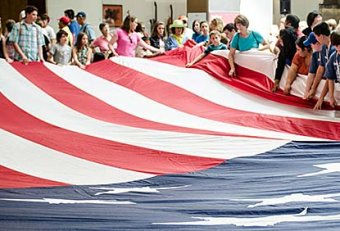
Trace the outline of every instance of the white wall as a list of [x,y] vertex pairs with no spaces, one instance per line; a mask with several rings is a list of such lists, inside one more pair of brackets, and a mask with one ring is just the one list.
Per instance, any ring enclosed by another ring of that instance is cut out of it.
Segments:
[[[291,13],[296,15],[299,17],[301,21],[305,21],[308,13],[314,10],[318,10],[319,8],[319,4],[323,2],[323,0],[291,0]],[[273,19],[275,24],[279,24],[279,21],[281,17],[279,8],[280,6],[280,1],[273,0],[274,4],[274,6],[273,11],[274,15]]]
[[254,30],[258,32],[265,38],[268,36],[271,30],[271,27],[273,23],[273,14],[272,16],[273,8],[273,0],[241,0],[240,3],[240,13],[244,15],[248,18],[250,23],[249,28],[249,29]]
[[69,8],[73,9],[76,13],[79,11],[84,11],[87,15],[87,21],[94,27],[97,37],[100,33],[98,26],[102,21],[102,5],[105,4],[119,5],[123,5],[123,21],[126,16],[129,9],[130,14],[136,16],[138,20],[144,22],[146,26],[147,31],[150,32],[150,24],[149,20],[154,18],[154,1],[156,1],[158,6],[158,20],[166,22],[170,14],[170,4],[173,4],[174,16],[176,18],[180,15],[186,15],[187,10],[186,7],[186,0],[46,0],[46,5],[48,14],[52,18],[51,25],[54,29],[57,29],[57,19],[63,16],[64,10]]

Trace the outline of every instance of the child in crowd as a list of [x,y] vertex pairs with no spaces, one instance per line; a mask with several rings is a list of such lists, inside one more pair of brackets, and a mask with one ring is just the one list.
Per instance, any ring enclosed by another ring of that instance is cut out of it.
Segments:
[[76,43],[74,48],[73,49],[73,57],[75,65],[76,65],[82,69],[85,69],[86,67],[87,64],[88,66],[91,62],[92,53],[92,49],[89,46],[88,41],[88,37],[86,33],[80,32],[78,35]]
[[[307,99],[311,99],[314,98],[317,88],[325,72],[325,67],[328,60],[330,56],[335,50],[335,49],[331,44],[330,34],[331,32],[327,23],[323,22],[318,24],[312,29],[317,40],[322,46],[320,53],[320,62],[314,79],[311,87],[308,93],[307,98]],[[328,89],[323,89],[323,91],[328,91]],[[327,88],[327,85],[325,85],[324,88]]]
[[197,38],[196,36],[195,42],[199,44],[201,43],[204,44],[209,41],[209,27],[208,22],[204,21],[203,20],[200,24],[200,29],[201,33]]
[[68,44],[68,33],[63,30],[61,30],[56,34],[57,43],[53,45],[50,51],[49,52],[48,61],[54,64],[61,65],[66,65],[70,64],[71,60],[71,56],[72,50],[70,46]]
[[[136,51],[136,57],[144,58],[151,57],[158,55],[158,53],[154,53],[147,49],[141,46],[137,46]],[[147,44],[150,45],[150,37],[144,36],[143,38],[142,36],[142,40]]]
[[194,64],[202,59],[211,52],[217,50],[227,50],[227,48],[225,44],[221,43],[221,33],[215,30],[213,31],[211,31],[209,37],[210,35],[210,44],[207,48],[202,54],[198,56],[191,62],[186,65],[186,67],[190,67]]
[[335,107],[337,103],[335,99],[335,83],[340,83],[340,31],[336,31],[332,33],[331,38],[331,42],[334,47],[335,47],[335,52],[332,53],[326,65],[326,67],[324,77],[328,80],[325,84],[324,90],[322,92],[314,108],[314,110],[321,109],[322,104],[327,93],[328,91],[329,93],[329,100],[330,106]]
[[197,19],[193,21],[192,25],[192,29],[194,33],[193,32],[192,38],[195,42],[196,40],[196,38],[201,35],[200,23],[199,20],[198,21]]
[[305,75],[309,74],[308,73],[309,67],[311,61],[312,55],[312,49],[310,45],[305,47],[304,42],[306,40],[306,36],[302,36],[296,40],[296,50],[297,50],[293,58],[291,67],[289,69],[285,86],[284,90],[284,94],[289,95],[290,93],[292,84],[295,80],[298,74]]
[[304,41],[304,45],[307,46],[311,46],[313,50],[312,59],[309,68],[305,91],[303,98],[303,99],[307,100],[308,98],[308,94],[311,88],[318,69],[320,63],[321,57],[321,45],[317,40],[314,34],[314,32],[311,32],[308,37],[308,39]]

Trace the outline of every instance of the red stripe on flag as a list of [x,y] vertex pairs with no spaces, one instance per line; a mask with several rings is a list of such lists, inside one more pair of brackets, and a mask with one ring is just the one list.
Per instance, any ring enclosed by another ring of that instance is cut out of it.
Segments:
[[20,188],[41,187],[49,187],[60,186],[64,186],[69,185],[59,182],[52,181],[36,177],[27,175],[16,171],[12,170],[0,165],[0,188]]
[[[39,62],[33,62],[26,66],[18,62],[11,64],[15,69],[31,82],[42,90],[47,94],[54,98],[63,104],[77,111],[93,118],[112,123],[134,127],[141,128],[188,133],[200,134],[219,135],[227,135],[240,136],[235,134],[210,131],[200,129],[188,128],[177,126],[160,123],[140,118],[136,116],[127,113],[116,108],[85,92],[62,79]],[[241,137],[247,137],[246,135]]]
[[94,162],[119,168],[158,175],[160,174],[183,173],[202,170],[216,166],[225,160],[214,158],[209,158],[185,155],[178,154],[156,150],[149,149],[107,140],[86,135],[71,131],[48,124],[34,117],[17,107],[0,93],[0,109],[2,112],[0,119],[0,124],[1,128],[21,137],[54,150]]
[[110,61],[111,60],[95,63],[86,69],[91,73],[130,89],[132,89],[137,92],[158,102],[181,111],[201,117],[213,120],[250,127],[299,135],[328,139],[335,140],[340,140],[340,133],[336,132],[340,130],[340,123],[325,121],[312,120],[263,114],[250,112],[234,109],[222,106],[209,101],[186,90],[167,82],[161,80]]

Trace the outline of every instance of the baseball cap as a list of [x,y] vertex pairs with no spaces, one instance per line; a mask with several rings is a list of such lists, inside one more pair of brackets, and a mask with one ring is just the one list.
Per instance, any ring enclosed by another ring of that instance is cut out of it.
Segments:
[[86,17],[86,13],[82,11],[81,11],[77,13],[76,17],[84,17],[85,18]]
[[304,46],[311,46],[309,45],[314,44],[318,42],[315,36],[314,32],[311,32],[306,40],[303,42]]
[[63,16],[57,20],[61,21],[63,24],[68,25],[70,23],[70,19],[68,17],[64,16]]

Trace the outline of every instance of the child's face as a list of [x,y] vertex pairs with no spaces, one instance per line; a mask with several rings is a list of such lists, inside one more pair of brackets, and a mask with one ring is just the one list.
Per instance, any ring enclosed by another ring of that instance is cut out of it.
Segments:
[[204,34],[208,34],[209,32],[209,27],[207,23],[202,23],[201,28],[202,33]]
[[67,43],[67,36],[66,35],[62,35],[60,39],[60,44],[64,45],[65,44]]
[[319,51],[320,51],[322,47],[320,43],[318,42],[314,43],[316,44],[311,44],[311,46],[314,52]]
[[340,54],[340,44],[338,45],[336,45],[335,48],[338,54]]
[[87,44],[88,42],[88,37],[89,36],[85,35],[81,38],[83,39],[81,40],[83,45]]
[[213,45],[218,46],[220,43],[220,36],[216,35],[211,35],[210,40],[210,41]]
[[196,21],[194,25],[194,28],[193,28],[195,32],[200,32],[200,25],[198,21]]
[[105,25],[102,29],[101,31],[104,36],[108,35],[110,28],[109,30],[109,25]]

